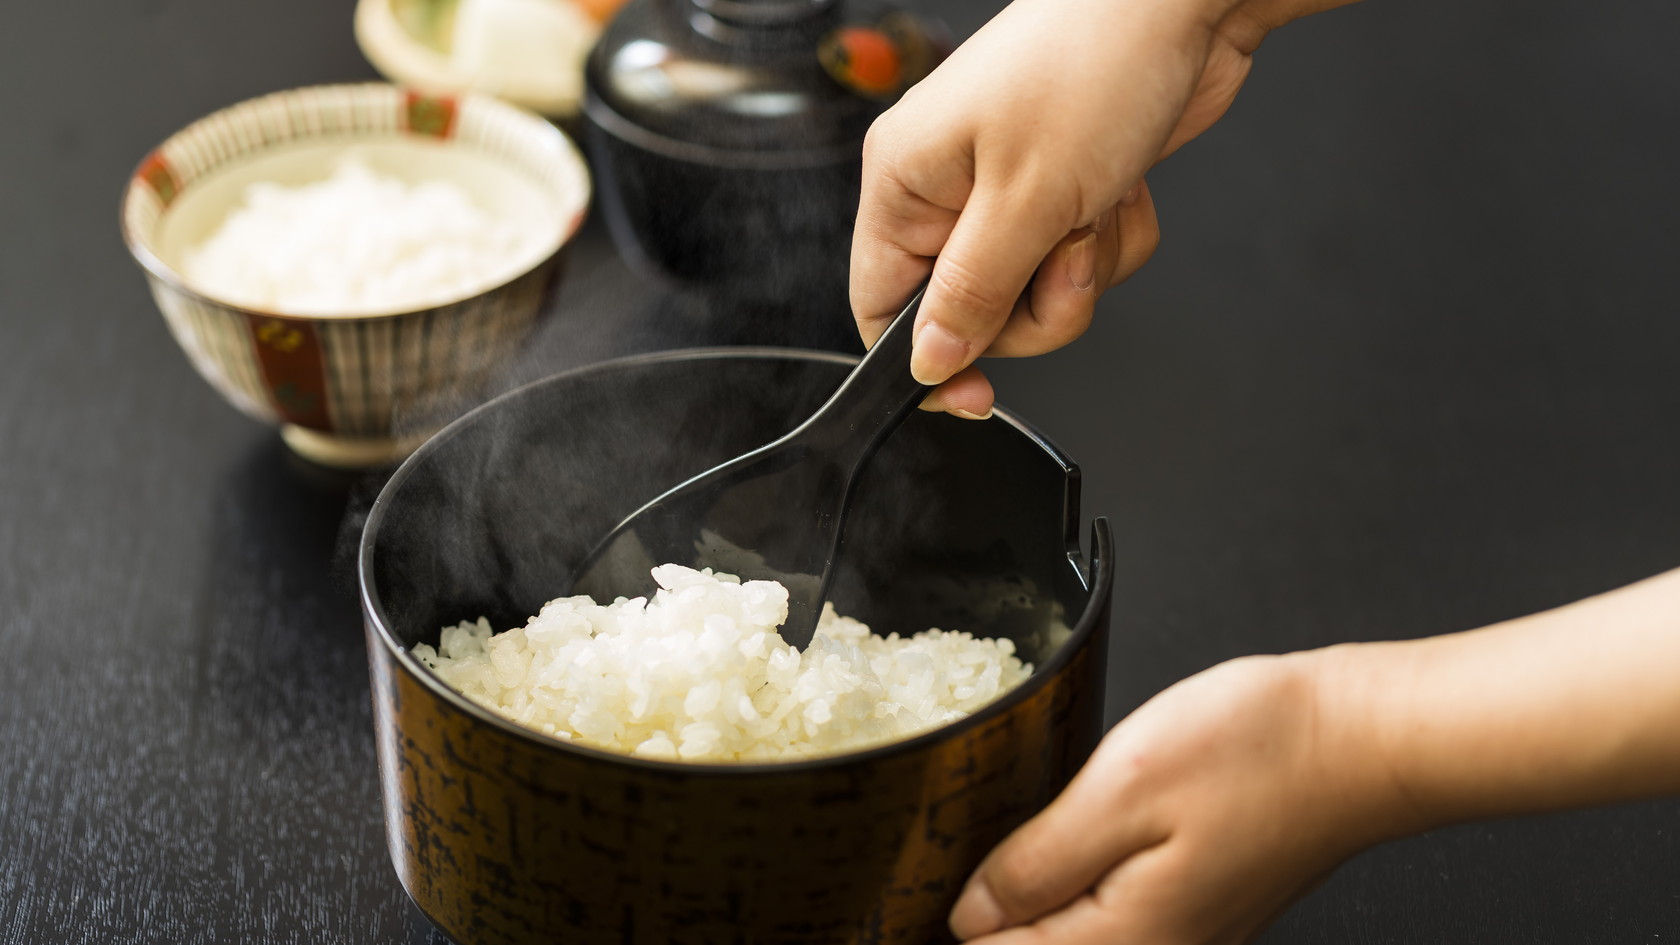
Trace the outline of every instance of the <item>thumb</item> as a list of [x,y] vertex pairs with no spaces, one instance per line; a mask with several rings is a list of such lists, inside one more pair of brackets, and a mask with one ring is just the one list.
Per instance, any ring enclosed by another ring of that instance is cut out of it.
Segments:
[[1164,841],[1168,832],[1138,803],[1126,795],[1128,776],[1116,772],[1097,755],[1049,806],[1010,835],[987,856],[970,878],[949,916],[952,932],[964,940],[1033,921],[1066,905],[1092,888],[1117,864]]
[[938,384],[969,365],[983,353],[1002,330],[1021,295],[1048,252],[1068,230],[1036,212],[1014,200],[980,198],[978,194],[964,208],[937,259],[915,326],[911,373],[923,384]]

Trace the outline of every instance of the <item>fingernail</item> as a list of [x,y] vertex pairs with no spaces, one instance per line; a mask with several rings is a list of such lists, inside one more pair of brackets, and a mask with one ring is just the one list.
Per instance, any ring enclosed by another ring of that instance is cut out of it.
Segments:
[[993,409],[988,408],[985,414],[981,415],[965,409],[955,408],[947,412],[963,419],[970,420],[986,420],[991,418],[994,412]]
[[912,375],[920,384],[933,385],[945,381],[964,365],[970,345],[937,323],[929,321],[920,327],[914,339],[910,365]]
[[1078,291],[1088,291],[1094,282],[1096,263],[1096,233],[1091,233],[1070,245],[1066,251],[1069,277],[1074,289]]
[[962,893],[952,911],[949,923],[951,931],[962,941],[993,933],[1003,927],[1005,918],[1001,909],[983,882],[971,882]]

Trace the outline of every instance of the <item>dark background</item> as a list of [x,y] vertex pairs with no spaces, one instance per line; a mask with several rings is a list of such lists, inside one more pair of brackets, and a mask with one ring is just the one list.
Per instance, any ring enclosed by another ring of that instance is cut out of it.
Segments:
[[[1374,0],[1275,33],[1227,120],[1151,175],[1166,238],[1152,266],[1106,299],[1086,339],[1045,359],[994,364],[1001,400],[1049,432],[1086,470],[1086,511],[1113,517],[1120,545],[1110,715],[1116,718],[1174,680],[1236,654],[1458,630],[1556,605],[1680,565],[1680,325],[1673,297],[1680,216],[1680,78],[1673,73],[1680,6],[1657,0]],[[348,551],[375,481],[335,479],[291,460],[272,431],[237,415],[194,374],[168,334],[117,234],[117,197],[133,164],[168,134],[216,107],[277,88],[373,76],[352,42],[348,2],[83,1],[8,5],[0,40],[0,759],[0,943],[441,942],[396,885],[381,836],[363,648]],[[1633,943],[1680,939],[1680,801],[1667,801],[1445,829],[1361,855],[1286,915],[1265,943]],[[603,356],[708,341],[707,329],[624,271],[596,225],[576,252],[554,319],[501,387]],[[964,35],[997,6],[948,1],[936,5]]]

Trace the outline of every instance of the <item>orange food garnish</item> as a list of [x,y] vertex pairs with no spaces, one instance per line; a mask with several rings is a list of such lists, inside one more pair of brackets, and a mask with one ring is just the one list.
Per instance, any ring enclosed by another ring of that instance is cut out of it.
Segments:
[[844,68],[854,86],[860,90],[872,94],[883,94],[895,91],[902,79],[902,65],[898,47],[880,30],[866,27],[845,27],[837,32],[836,41],[845,57]]

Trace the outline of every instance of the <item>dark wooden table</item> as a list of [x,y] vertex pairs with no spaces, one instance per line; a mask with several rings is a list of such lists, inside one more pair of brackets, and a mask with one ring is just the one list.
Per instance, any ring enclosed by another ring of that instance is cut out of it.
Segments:
[[[1002,400],[1042,426],[1085,466],[1087,512],[1112,516],[1120,543],[1110,714],[1116,718],[1173,680],[1236,654],[1463,629],[1573,600],[1680,564],[1680,219],[1679,6],[1651,0],[1598,5],[1552,0],[1385,1],[1341,11],[1275,34],[1227,121],[1152,175],[1166,240],[1150,269],[1106,300],[1091,335],[1064,353],[995,368]],[[0,38],[0,767],[0,943],[442,942],[397,887],[383,843],[351,550],[376,478],[330,476],[291,460],[272,432],[236,414],[193,373],[167,333],[117,235],[117,195],[134,161],[171,131],[214,108],[271,89],[372,75],[351,41],[349,3],[70,2],[9,5]],[[1267,934],[1269,943],[1658,943],[1680,938],[1680,801],[1665,801],[1442,830],[1357,857]],[[626,273],[597,227],[585,236],[549,327],[500,387],[613,354],[713,341],[719,329]],[[942,4],[963,33],[997,5]]]

